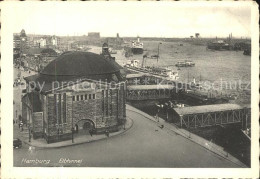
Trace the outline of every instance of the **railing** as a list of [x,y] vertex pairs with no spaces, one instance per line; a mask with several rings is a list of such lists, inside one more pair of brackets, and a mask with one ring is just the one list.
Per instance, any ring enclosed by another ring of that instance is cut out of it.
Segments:
[[227,124],[242,123],[242,120],[243,122],[244,118],[248,118],[250,121],[250,108],[246,108],[244,109],[234,110],[230,110],[206,113],[192,114],[180,116],[181,127],[186,126],[184,127],[190,128],[203,127],[219,125],[223,125]]

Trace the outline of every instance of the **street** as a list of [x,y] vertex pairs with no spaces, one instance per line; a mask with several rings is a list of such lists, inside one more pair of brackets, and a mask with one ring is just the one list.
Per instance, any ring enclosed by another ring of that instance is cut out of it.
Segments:
[[[43,149],[36,149],[28,150],[29,146],[24,144],[22,148],[18,149],[14,149],[14,166],[17,167],[36,166],[34,167],[49,166],[64,166],[97,167],[184,167],[234,167],[238,167],[238,166],[196,144],[182,137],[164,129],[159,128],[156,124],[136,113],[127,111],[127,115],[134,121],[134,126],[125,133],[121,135],[90,143],[61,148]],[[35,163],[25,163],[24,160],[50,160],[49,163],[33,164]],[[83,161],[80,163],[59,163],[60,159],[79,160]]]

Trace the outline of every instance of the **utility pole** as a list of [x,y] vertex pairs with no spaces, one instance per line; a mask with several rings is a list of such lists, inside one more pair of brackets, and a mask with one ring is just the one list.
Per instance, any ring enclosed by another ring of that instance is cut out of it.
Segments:
[[71,129],[72,135],[72,143],[74,143],[74,135],[73,137],[74,132],[74,128],[73,119],[74,121],[73,116],[73,95],[71,96],[72,102],[72,125]]
[[159,47],[161,43],[162,45],[161,41],[158,45],[158,51],[157,58],[157,62],[158,64],[159,54]]

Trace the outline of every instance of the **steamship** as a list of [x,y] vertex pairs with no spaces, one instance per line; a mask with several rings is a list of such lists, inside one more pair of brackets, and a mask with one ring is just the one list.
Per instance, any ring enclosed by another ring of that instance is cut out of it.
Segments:
[[143,54],[143,44],[144,43],[140,42],[140,40],[138,36],[137,41],[133,41],[132,43],[131,50],[133,54]]

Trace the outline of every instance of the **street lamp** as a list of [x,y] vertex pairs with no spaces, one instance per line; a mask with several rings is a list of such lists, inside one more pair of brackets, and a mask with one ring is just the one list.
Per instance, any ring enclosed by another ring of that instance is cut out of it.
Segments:
[[57,132],[58,137],[58,141],[60,141],[60,129],[59,124],[56,124]]
[[72,135],[72,143],[74,143],[74,139],[73,135],[74,131],[74,127],[72,125],[71,129]]
[[157,58],[157,62],[158,64],[159,52],[159,47],[161,43],[162,45],[161,41],[159,44],[158,42],[158,51]]
[[125,126],[126,120],[126,116],[124,116],[124,131],[126,129]]
[[72,135],[72,143],[74,143],[74,135],[73,137],[74,133],[74,129],[73,118],[73,94],[71,98],[72,98],[72,125],[71,129]]
[[31,126],[29,122],[28,126],[29,132],[29,142],[31,142]]

